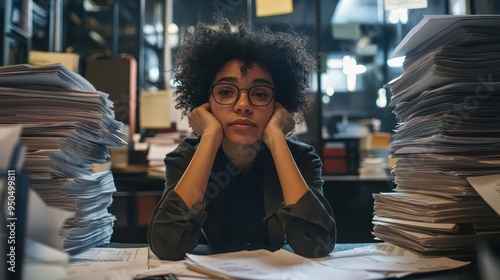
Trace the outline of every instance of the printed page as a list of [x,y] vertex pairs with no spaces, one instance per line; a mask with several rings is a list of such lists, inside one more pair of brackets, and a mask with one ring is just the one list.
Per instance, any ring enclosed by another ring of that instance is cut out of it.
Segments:
[[206,256],[187,254],[188,259],[192,261],[200,270],[205,269],[206,273],[214,275],[214,271],[218,275],[224,275],[230,278],[241,279],[275,280],[286,279],[314,279],[318,280],[327,279],[334,279],[338,280],[345,279],[376,279],[385,278],[384,274],[357,270],[350,270],[328,267],[285,250],[281,249],[272,253],[265,250],[245,251]]
[[70,263],[68,267],[68,271],[69,279],[76,279],[77,276],[80,279],[114,279],[112,278],[106,278],[105,275],[115,274],[122,275],[123,279],[131,278],[137,274],[148,269],[148,259],[149,249],[148,247],[138,248],[103,248],[95,247],[83,253],[70,257]]
[[320,261],[320,263],[328,267],[355,270],[364,270],[386,272],[409,272],[413,273],[422,272],[428,272],[444,270],[458,268],[469,264],[470,262],[457,261],[449,258],[425,258],[405,256],[390,256],[375,254],[369,255],[351,257],[335,258]]

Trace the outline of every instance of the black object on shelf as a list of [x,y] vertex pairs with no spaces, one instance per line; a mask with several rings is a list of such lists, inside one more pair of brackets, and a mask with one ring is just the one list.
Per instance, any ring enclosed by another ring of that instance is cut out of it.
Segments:
[[28,61],[28,55],[31,48],[32,21],[31,18],[32,13],[31,4],[31,0],[16,0],[12,1],[0,1],[0,35],[3,40],[1,41],[0,52],[0,66],[27,63]]

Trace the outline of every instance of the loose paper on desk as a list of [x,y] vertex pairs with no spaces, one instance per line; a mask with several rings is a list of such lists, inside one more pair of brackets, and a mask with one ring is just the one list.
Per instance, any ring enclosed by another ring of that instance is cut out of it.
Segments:
[[334,252],[324,258],[315,259],[316,262],[330,267],[354,270],[361,270],[374,271],[382,273],[387,277],[393,277],[397,278],[416,273],[444,270],[457,268],[468,264],[470,262],[460,262],[447,258],[420,258],[415,254],[398,246],[385,242],[375,244],[344,251]]
[[[150,268],[135,275],[136,278],[146,278],[146,277],[162,275],[173,274],[175,275],[177,279],[182,280],[188,280],[196,279],[194,280],[207,279],[212,279],[208,275],[195,272],[191,270],[187,269],[186,261],[161,261],[161,264],[159,264],[154,267]],[[151,267],[151,261],[150,264]]]
[[496,212],[496,213],[500,215],[500,174],[496,175],[492,175],[473,177],[467,177],[467,180],[479,194]]
[[380,279],[385,277],[383,273],[379,273],[357,270],[350,270],[328,267],[285,250],[282,249],[272,252],[266,250],[244,251],[204,256],[190,254],[186,254],[188,260],[192,261],[191,265],[200,270],[205,270],[208,274],[211,273],[227,276],[227,279],[253,279],[264,280],[309,279],[321,280],[324,279],[348,280],[355,279]]
[[148,247],[138,248],[103,248],[95,247],[85,252],[72,257],[71,257],[68,269],[68,273],[71,279],[91,279],[95,280],[104,279],[120,279],[119,275],[123,279],[130,279],[138,273],[147,270],[148,266]]
[[332,258],[339,258],[352,257],[364,255],[371,255],[375,254],[391,256],[412,256],[416,257],[417,255],[407,250],[400,247],[386,242],[381,242],[383,243],[378,243],[361,247],[357,247],[349,250],[340,251],[331,253],[330,255],[323,258],[315,259],[318,261],[327,260]]
[[415,273],[428,272],[452,269],[464,266],[470,263],[470,262],[457,261],[449,258],[439,257],[441,258],[427,258],[403,256],[390,256],[374,254],[375,255],[365,255],[353,257],[337,258],[325,259],[319,262],[324,265],[333,268],[338,268],[354,270],[361,270],[385,272],[398,272]]

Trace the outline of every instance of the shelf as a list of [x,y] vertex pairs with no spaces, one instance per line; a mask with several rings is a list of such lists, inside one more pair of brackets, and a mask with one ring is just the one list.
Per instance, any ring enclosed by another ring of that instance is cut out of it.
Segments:
[[383,182],[392,181],[392,179],[388,176],[377,178],[379,177],[361,177],[358,175],[326,175],[322,177],[325,182],[347,181],[364,182]]

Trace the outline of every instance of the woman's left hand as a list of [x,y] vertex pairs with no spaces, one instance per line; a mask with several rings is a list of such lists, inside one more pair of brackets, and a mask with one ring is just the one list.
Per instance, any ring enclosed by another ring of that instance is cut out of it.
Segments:
[[264,130],[263,135],[263,139],[265,143],[269,143],[269,142],[274,134],[279,133],[285,135],[289,133],[295,126],[295,121],[292,116],[291,113],[286,110],[279,102],[275,102],[274,107],[274,111]]

